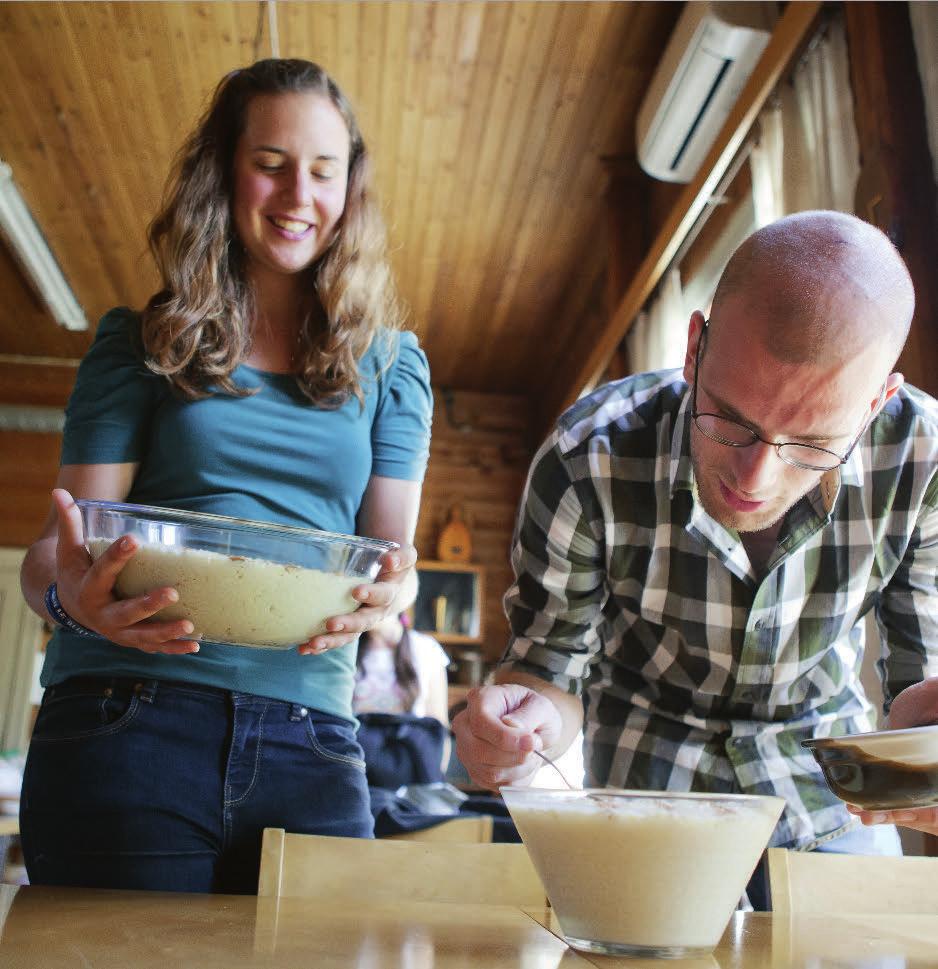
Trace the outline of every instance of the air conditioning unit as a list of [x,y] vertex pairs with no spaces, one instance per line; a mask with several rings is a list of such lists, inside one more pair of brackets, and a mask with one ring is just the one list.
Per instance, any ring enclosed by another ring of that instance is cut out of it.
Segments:
[[695,2],[686,3],[654,75],[637,117],[636,139],[639,164],[651,177],[670,182],[688,182],[693,179],[769,41],[778,10],[775,3],[739,2]]

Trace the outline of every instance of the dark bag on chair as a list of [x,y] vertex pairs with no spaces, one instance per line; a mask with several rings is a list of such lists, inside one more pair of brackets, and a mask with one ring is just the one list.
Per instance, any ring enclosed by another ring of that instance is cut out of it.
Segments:
[[441,722],[431,717],[419,717],[409,714],[364,713],[356,715],[360,723],[358,739],[364,751],[368,786],[395,790],[402,785],[431,783],[444,780],[441,763],[448,730]]

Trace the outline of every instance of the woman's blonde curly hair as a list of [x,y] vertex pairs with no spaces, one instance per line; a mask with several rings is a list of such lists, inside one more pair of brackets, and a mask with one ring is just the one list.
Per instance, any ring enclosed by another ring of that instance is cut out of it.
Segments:
[[148,240],[162,280],[161,290],[151,298],[142,314],[142,340],[150,370],[166,376],[185,399],[195,400],[217,391],[242,396],[250,393],[230,379],[233,371],[250,351],[255,299],[245,273],[243,250],[234,229],[231,212],[234,152],[245,125],[247,106],[255,96],[288,93],[315,93],[329,99],[343,117],[351,138],[346,206],[327,249],[309,270],[315,308],[304,320],[300,330],[301,354],[296,379],[301,390],[315,405],[335,409],[353,395],[363,400],[358,363],[379,332],[388,335],[402,326],[403,318],[387,259],[385,228],[373,193],[370,160],[350,104],[331,77],[318,65],[300,59],[266,59],[227,75],[218,85],[206,113],[180,150],[169,179],[164,203],[149,227]]

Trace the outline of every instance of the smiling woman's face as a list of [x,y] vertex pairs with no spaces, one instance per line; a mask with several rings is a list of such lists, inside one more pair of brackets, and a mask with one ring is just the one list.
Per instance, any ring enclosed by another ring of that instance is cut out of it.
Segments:
[[233,215],[234,227],[245,250],[249,274],[295,274],[308,268],[321,256],[331,239],[345,208],[350,146],[349,132],[339,110],[326,98],[311,92],[257,96],[248,105],[245,128],[235,150]]

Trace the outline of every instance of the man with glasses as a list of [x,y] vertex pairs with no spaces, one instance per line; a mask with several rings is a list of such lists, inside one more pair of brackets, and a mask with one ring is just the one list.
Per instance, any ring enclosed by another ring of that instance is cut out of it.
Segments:
[[[505,599],[513,637],[492,686],[474,693],[454,724],[459,757],[476,780],[488,786],[525,781],[541,763],[533,751],[559,756],[583,727],[586,782],[589,786],[777,794],[788,802],[772,844],[824,850],[899,853],[893,826],[864,827],[828,789],[803,739],[872,730],[876,717],[859,681],[866,614],[874,614],[883,639],[881,670],[891,727],[938,720],[938,403],[892,372],[912,320],[914,296],[907,270],[886,236],[853,216],[812,211],[787,217],[753,234],[734,254],[719,283],[709,319],[693,312],[683,373],[640,374],[597,389],[565,414],[533,460],[512,549],[516,580]],[[864,816],[865,822],[895,820],[938,833],[938,810],[891,818]]]

